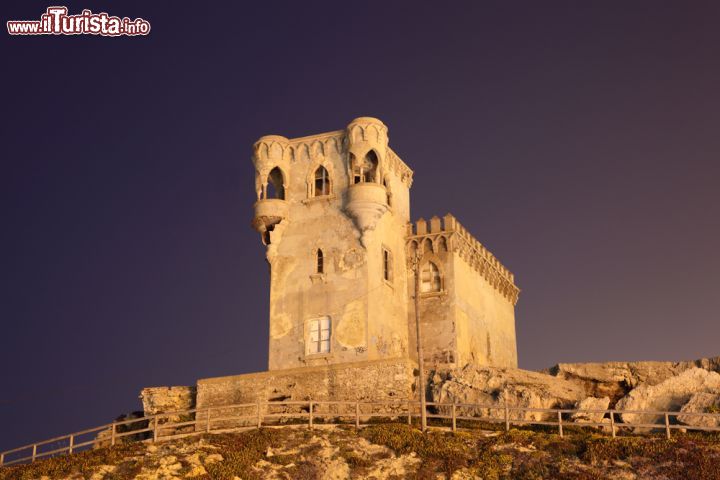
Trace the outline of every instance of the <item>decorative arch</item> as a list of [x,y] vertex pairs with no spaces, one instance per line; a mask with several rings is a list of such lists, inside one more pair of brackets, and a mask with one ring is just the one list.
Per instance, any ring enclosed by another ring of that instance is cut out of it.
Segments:
[[444,253],[448,251],[447,239],[443,236],[440,236],[437,240],[437,252],[440,253]]
[[408,255],[410,259],[413,259],[418,251],[418,242],[414,240],[412,240],[408,245]]
[[434,253],[433,244],[432,240],[429,238],[425,238],[425,239],[422,244],[422,251],[423,255],[431,254]]
[[352,151],[349,155],[350,168],[352,176],[352,184],[363,183],[379,183],[379,175],[380,163],[378,153],[373,149],[369,149],[362,159],[357,158]]
[[263,186],[263,199],[268,199],[272,198],[285,200],[286,181],[284,172],[277,166],[273,167],[267,175],[266,181]]

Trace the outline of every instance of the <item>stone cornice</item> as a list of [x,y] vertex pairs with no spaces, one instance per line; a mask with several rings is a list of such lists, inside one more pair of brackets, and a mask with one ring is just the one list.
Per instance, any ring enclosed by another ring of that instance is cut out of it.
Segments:
[[458,253],[461,258],[484,278],[507,299],[515,305],[518,300],[520,289],[514,284],[514,275],[486,248],[456,220],[454,216],[449,214],[442,218],[434,217],[428,222],[422,219],[418,220],[415,224],[409,224],[406,239],[406,252],[410,255],[412,250],[410,246],[414,240],[421,249],[425,239],[429,239],[436,246],[441,236],[444,238],[449,251]]

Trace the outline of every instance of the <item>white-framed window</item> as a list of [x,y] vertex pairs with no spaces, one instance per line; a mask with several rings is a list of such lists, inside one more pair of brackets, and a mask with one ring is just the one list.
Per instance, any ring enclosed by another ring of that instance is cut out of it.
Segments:
[[393,279],[393,271],[392,254],[387,248],[382,248],[383,272],[383,277],[385,281],[392,283]]
[[307,349],[306,347],[307,354],[311,354],[330,353],[331,322],[330,317],[325,316],[319,318],[310,320],[308,326]]

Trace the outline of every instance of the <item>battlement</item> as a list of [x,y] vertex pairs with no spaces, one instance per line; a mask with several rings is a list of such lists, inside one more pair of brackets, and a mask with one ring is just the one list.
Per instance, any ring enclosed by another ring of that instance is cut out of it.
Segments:
[[485,247],[450,213],[443,217],[433,216],[429,222],[421,218],[414,223],[409,223],[407,227],[406,241],[408,246],[413,246],[415,248],[407,248],[408,252],[423,248],[426,239],[430,241],[435,252],[441,244],[450,251],[456,252],[488,281],[495,288],[499,291],[514,304],[517,302],[520,290],[514,283],[514,275]]

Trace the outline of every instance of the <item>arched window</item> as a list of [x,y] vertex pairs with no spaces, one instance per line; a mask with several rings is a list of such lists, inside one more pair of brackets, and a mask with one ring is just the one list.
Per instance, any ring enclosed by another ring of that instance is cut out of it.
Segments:
[[420,289],[421,293],[436,292],[441,291],[441,278],[439,269],[432,261],[428,261],[422,268],[420,274],[420,282],[421,280]]
[[353,176],[353,184],[357,183],[376,182],[377,180],[378,157],[374,150],[370,150],[361,161],[357,160],[353,153],[350,154],[350,159]]
[[281,170],[277,166],[270,171],[268,176],[266,189],[264,198],[269,198],[280,199],[285,200],[285,194],[283,174]]
[[324,258],[323,253],[321,249],[318,249],[316,253],[316,273],[320,274],[324,273]]
[[314,195],[315,197],[319,196],[330,195],[331,191],[331,187],[330,180],[328,172],[325,167],[321,165],[315,170],[314,179]]

